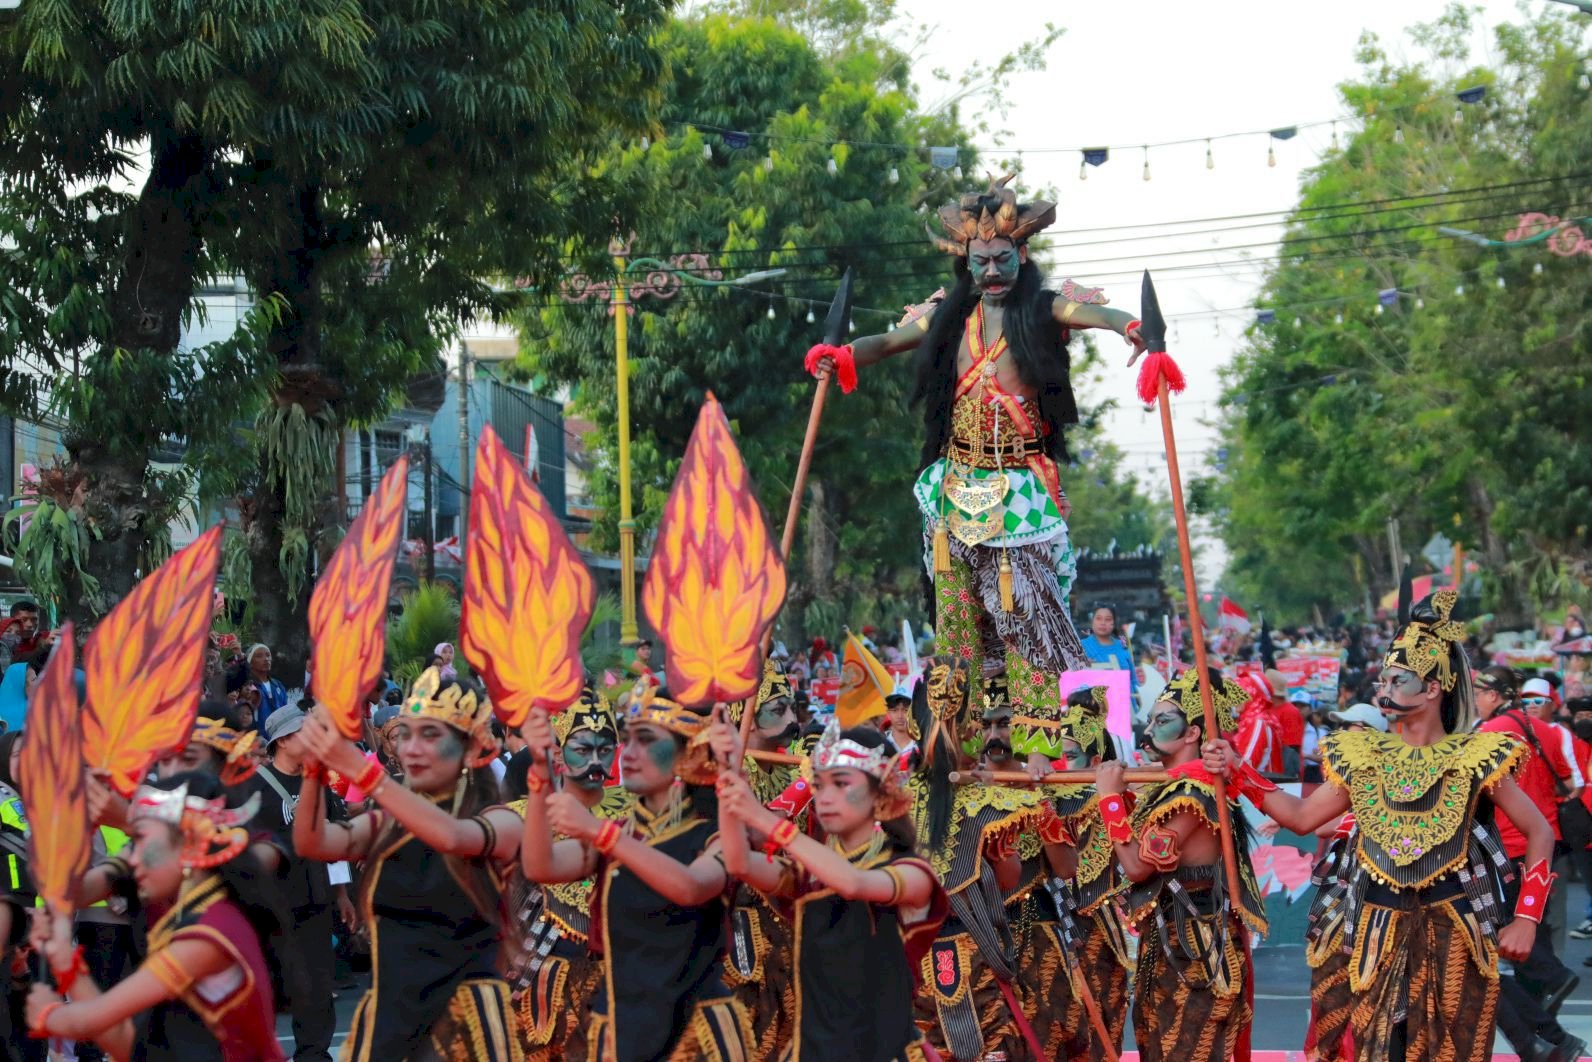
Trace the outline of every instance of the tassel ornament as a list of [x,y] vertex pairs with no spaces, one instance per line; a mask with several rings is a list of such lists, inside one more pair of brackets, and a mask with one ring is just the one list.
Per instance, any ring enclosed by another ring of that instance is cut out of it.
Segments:
[[1007,551],[1003,548],[1000,555],[999,564],[998,584],[1002,610],[1007,613],[1013,613],[1015,609],[1013,572]]
[[936,528],[933,536],[932,549],[933,566],[935,574],[948,574],[952,571],[948,532],[943,519]]

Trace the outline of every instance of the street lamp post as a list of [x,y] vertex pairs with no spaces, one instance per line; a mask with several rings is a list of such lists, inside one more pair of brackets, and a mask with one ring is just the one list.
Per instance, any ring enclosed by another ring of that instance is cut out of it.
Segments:
[[564,301],[578,303],[606,296],[614,320],[618,430],[619,520],[621,575],[621,643],[629,647],[640,639],[636,608],[636,572],[635,525],[631,487],[628,322],[636,301],[642,298],[671,299],[687,284],[708,287],[739,287],[784,275],[785,269],[761,270],[726,282],[721,271],[713,268],[706,254],[673,255],[667,262],[654,258],[630,258],[630,241],[615,238],[609,248],[616,268],[612,281],[577,273],[568,277],[559,294]]

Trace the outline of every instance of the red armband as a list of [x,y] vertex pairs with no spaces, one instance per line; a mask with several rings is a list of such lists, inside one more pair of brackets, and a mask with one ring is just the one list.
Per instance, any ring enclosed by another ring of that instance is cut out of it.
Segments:
[[769,862],[773,862],[775,853],[788,847],[796,838],[799,832],[797,825],[792,819],[783,819],[767,835],[763,848]]
[[1134,832],[1129,817],[1126,799],[1123,795],[1115,794],[1101,797],[1099,805],[1102,822],[1106,829],[1108,837],[1114,845],[1130,843],[1134,838]]
[[607,820],[602,825],[593,841],[593,846],[596,850],[604,855],[610,855],[621,839],[622,835],[622,828],[618,820]]
[[821,361],[826,357],[834,360],[836,377],[843,394],[851,394],[857,386],[857,373],[852,345],[838,346],[827,344],[816,344],[806,353],[805,366],[808,373],[817,377]]
[[45,1005],[40,1011],[35,1022],[29,1025],[28,1034],[30,1038],[39,1040],[48,1039],[51,1035],[48,1030],[48,1021],[54,1011],[65,1005],[65,1000],[59,1000]]
[[77,945],[74,949],[71,963],[65,971],[53,971],[56,983],[57,989],[63,996],[69,994],[80,975],[86,972],[86,967],[82,945]]
[[1053,813],[1040,824],[1038,832],[1042,841],[1047,844],[1057,844],[1069,846],[1076,846],[1076,841],[1065,820],[1058,815]]
[[1252,765],[1246,761],[1241,761],[1230,784],[1231,795],[1235,798],[1246,797],[1258,807],[1262,805],[1265,795],[1278,791],[1278,786],[1266,778]]
[[1550,869],[1547,860],[1540,860],[1525,871],[1521,881],[1520,891],[1513,915],[1540,924],[1546,909],[1551,888],[1556,876]]

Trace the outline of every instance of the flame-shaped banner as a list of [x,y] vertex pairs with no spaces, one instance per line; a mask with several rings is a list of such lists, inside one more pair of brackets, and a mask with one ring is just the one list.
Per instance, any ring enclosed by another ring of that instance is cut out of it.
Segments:
[[30,700],[18,774],[29,831],[28,847],[31,871],[37,892],[55,914],[70,916],[75,907],[80,882],[90,863],[92,830],[84,788],[79,704],[74,679],[75,646],[71,623],[65,623],[59,633],[49,659]]
[[524,469],[490,428],[485,428],[478,443],[471,498],[461,621],[461,652],[487,684],[496,716],[508,727],[520,727],[533,706],[558,712],[575,701],[585,680],[579,645],[594,606],[595,584],[555,514]]
[[720,404],[710,393],[701,411],[660,522],[643,589],[645,614],[667,644],[666,673],[670,694],[682,704],[697,705],[743,700],[756,694],[761,680],[761,644],[786,596],[786,571]]
[[361,740],[367,695],[380,679],[383,668],[389,587],[406,510],[408,460],[402,456],[386,473],[319,576],[310,601],[308,619],[314,650],[311,689],[317,703],[326,707],[344,738]]
[[109,770],[112,786],[124,796],[130,796],[157,754],[186,744],[197,709],[214,600],[213,586],[220,558],[222,529],[218,524],[142,580],[97,626],[84,647],[83,665],[87,696],[83,721],[83,755],[90,768]]

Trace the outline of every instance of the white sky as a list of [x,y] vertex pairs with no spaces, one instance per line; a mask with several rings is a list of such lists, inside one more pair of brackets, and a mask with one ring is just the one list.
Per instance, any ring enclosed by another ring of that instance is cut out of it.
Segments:
[[[1272,256],[1281,227],[1271,226],[1187,237],[1168,236],[1165,223],[1285,210],[1296,201],[1301,174],[1331,142],[1331,129],[1302,130],[1293,140],[1276,143],[1277,166],[1267,167],[1268,136],[1214,141],[1215,168],[1207,171],[1205,143],[1150,150],[1151,181],[1142,180],[1143,151],[1119,147],[1298,125],[1342,116],[1336,85],[1358,75],[1354,55],[1361,31],[1375,32],[1394,59],[1416,53],[1403,29],[1440,16],[1445,0],[1338,0],[1332,4],[1284,0],[1141,0],[1137,3],[1045,4],[1029,0],[987,7],[958,0],[898,0],[902,20],[935,27],[918,81],[926,104],[940,96],[927,71],[937,66],[956,72],[1015,46],[1026,29],[1051,21],[1067,29],[1051,51],[1048,71],[1017,77],[1009,96],[1007,151],[1024,149],[1024,186],[1059,191],[1058,233],[1044,259],[1049,273],[1107,286],[1113,305],[1137,313],[1140,269],[1151,268],[1163,311],[1176,326],[1169,346],[1189,379],[1189,390],[1173,404],[1185,480],[1203,469],[1220,444],[1215,431],[1200,422],[1215,414],[1219,368],[1233,357],[1253,311],[1213,316],[1209,311],[1251,306],[1264,271],[1248,258]],[[1134,474],[1164,490],[1166,479],[1158,414],[1145,413],[1132,394],[1132,374],[1122,370],[1108,385],[1120,404],[1110,427]],[[1490,26],[1520,18],[1515,2],[1483,1],[1473,60],[1489,57]],[[1111,160],[1080,182],[1078,152],[1040,150],[1112,145]],[[1202,586],[1218,578],[1226,550],[1206,536],[1198,569]],[[1568,9],[1545,0],[1526,0],[1526,13]],[[1071,230],[1140,225],[1131,231],[1066,234]],[[1184,226],[1202,230],[1271,219]],[[1126,349],[1111,338],[1102,347],[1111,357]]]

